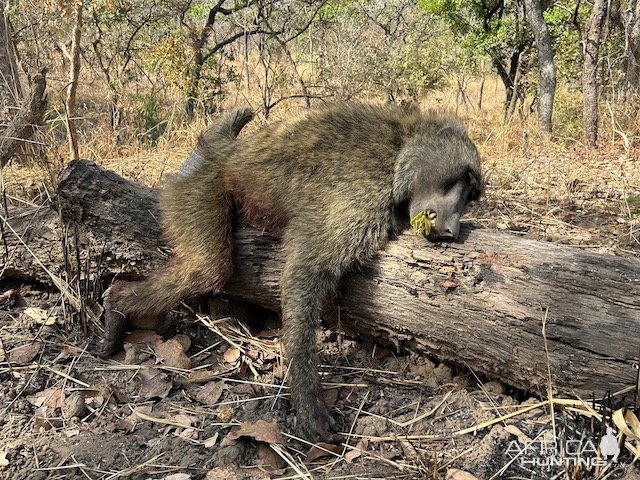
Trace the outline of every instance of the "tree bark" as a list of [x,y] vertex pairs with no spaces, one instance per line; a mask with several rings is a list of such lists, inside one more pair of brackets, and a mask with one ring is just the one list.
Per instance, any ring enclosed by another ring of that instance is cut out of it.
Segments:
[[18,150],[22,143],[28,140],[34,132],[34,128],[43,123],[47,101],[46,92],[46,70],[42,70],[39,74],[34,77],[31,83],[31,90],[28,96],[24,98],[19,110],[11,119],[8,125],[2,132],[0,136],[0,168],[4,167]]
[[12,37],[11,27],[6,14],[6,1],[0,0],[0,102],[0,112],[2,116],[1,122],[7,122],[13,117],[14,113],[9,111],[9,109],[18,105],[23,94],[16,64],[16,54]]
[[556,68],[555,64],[551,38],[545,21],[543,15],[542,5],[540,0],[525,0],[526,14],[528,22],[533,32],[535,41],[538,51],[539,73],[539,93],[538,112],[540,125],[543,130],[550,133],[552,129],[552,117],[553,107],[556,85]]
[[[526,389],[546,393],[548,361],[551,369],[553,389],[562,394],[578,394],[584,398],[630,387],[635,381],[640,325],[640,261],[591,253],[574,248],[529,240],[503,233],[466,227],[461,234],[465,243],[431,244],[414,235],[405,234],[343,280],[338,301],[327,313],[338,312],[341,323],[349,325],[364,337],[420,352],[427,352]],[[114,276],[135,278],[166,262],[156,208],[156,192],[126,180],[90,162],[71,162],[59,186],[57,201],[65,223],[78,225],[83,232],[83,244],[93,246],[83,251],[92,267],[88,270],[106,282]],[[279,279],[284,261],[279,242],[261,231],[238,223],[234,231],[236,251],[236,273],[226,290],[229,295],[276,310],[279,304]],[[61,236],[58,209],[40,210],[32,217],[13,209],[6,233],[15,231],[52,273],[62,262],[62,252],[54,238]],[[12,232],[8,236],[10,257],[3,268],[3,276],[31,277],[49,284],[48,275]],[[547,359],[542,331],[543,317],[546,321]]]
[[480,81],[478,94],[477,101],[477,106],[478,110],[482,110],[482,105],[484,88],[485,80],[485,76],[483,73],[480,79]]
[[69,81],[67,89],[66,105],[67,121],[67,132],[71,159],[75,160],[79,160],[79,151],[77,137],[76,118],[76,95],[78,84],[81,63],[80,62],[80,44],[82,29],[82,24],[83,4],[81,0],[76,2],[75,9],[75,19],[71,51],[69,55],[70,64]]
[[624,95],[624,100],[628,99],[631,92],[638,89],[640,78],[640,1],[634,0],[631,4],[632,8],[628,15],[628,18],[624,25],[627,38],[628,49],[625,68]]
[[515,73],[513,79],[513,83],[510,92],[508,107],[505,112],[504,122],[507,123],[511,120],[515,111],[517,103],[521,96],[520,89],[523,65],[523,53],[518,58],[516,65]]
[[584,104],[583,119],[585,138],[585,142],[589,148],[596,148],[598,129],[598,105],[597,82],[596,72],[597,68],[601,33],[602,28],[606,16],[607,6],[607,0],[595,0],[592,12],[587,24],[584,61],[583,70],[583,86]]

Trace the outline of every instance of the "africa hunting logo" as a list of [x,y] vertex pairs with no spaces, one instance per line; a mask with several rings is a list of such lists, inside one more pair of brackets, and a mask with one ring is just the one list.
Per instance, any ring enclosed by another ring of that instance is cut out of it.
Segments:
[[510,441],[506,450],[506,454],[519,463],[521,467],[526,468],[581,467],[585,468],[602,467],[610,463],[617,463],[620,450],[615,430],[607,426],[606,433],[597,441],[590,437],[588,433],[583,433],[575,438],[557,439],[535,439],[521,446],[517,440]]

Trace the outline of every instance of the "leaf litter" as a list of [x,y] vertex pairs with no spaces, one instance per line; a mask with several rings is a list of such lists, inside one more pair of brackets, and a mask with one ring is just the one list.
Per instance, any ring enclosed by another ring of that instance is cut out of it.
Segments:
[[[87,353],[88,349],[68,347],[87,344],[85,338],[69,338],[57,328],[68,321],[33,294],[27,304],[42,311],[26,313],[16,302],[20,290],[12,286],[0,294],[0,309],[14,319],[23,314],[24,326],[2,316],[0,326],[0,478],[164,478],[174,480],[190,478],[224,479],[245,478],[412,478],[468,480],[475,478],[554,478],[581,479],[636,478],[639,437],[637,413],[620,407],[616,393],[608,399],[538,401],[514,390],[479,388],[477,379],[466,370],[411,356],[394,356],[387,346],[356,344],[326,331],[323,336],[323,379],[331,384],[325,395],[348,435],[341,450],[308,445],[286,433],[294,431],[294,418],[287,401],[286,372],[279,349],[277,329],[253,335],[240,323],[198,318],[209,332],[185,328],[191,346],[174,337],[183,347],[155,348],[166,339],[147,331],[142,342],[128,335],[129,351],[104,362]],[[480,118],[469,126],[476,138],[488,138],[482,146],[489,182],[486,199],[473,207],[468,216],[483,227],[507,230],[530,238],[573,245],[590,250],[638,257],[640,253],[640,219],[627,188],[638,189],[638,159],[612,147],[592,155],[578,144],[562,151],[524,122],[496,129]],[[513,457],[504,452],[512,441],[524,447],[541,438],[554,441],[576,432],[599,436],[608,425],[615,425],[622,450],[620,468],[609,465],[591,470],[579,467],[553,471],[521,467],[520,459],[534,460],[529,451]],[[231,445],[221,446],[227,435],[261,421],[283,426],[285,443],[269,445],[249,435],[237,437]],[[85,417],[65,415],[65,398],[84,397]],[[65,293],[67,302],[77,307],[82,302],[52,271],[52,279]],[[46,429],[38,429],[39,408],[46,408]],[[457,289],[454,272],[441,272],[450,276],[444,288]],[[51,406],[45,405],[49,390],[55,392]],[[276,456],[265,461],[265,450]],[[528,146],[518,144],[526,136]],[[181,353],[192,361],[189,367]]]

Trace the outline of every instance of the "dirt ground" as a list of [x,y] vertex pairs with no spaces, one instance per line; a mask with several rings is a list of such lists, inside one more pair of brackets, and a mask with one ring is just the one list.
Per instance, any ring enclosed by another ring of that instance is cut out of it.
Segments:
[[[614,461],[603,418],[624,406],[640,417],[639,406],[613,398],[603,402],[558,399],[554,410],[542,399],[509,387],[496,380],[478,377],[468,369],[350,339],[339,333],[326,331],[322,335],[322,368],[326,400],[345,432],[343,445],[309,445],[293,437],[294,416],[289,403],[279,343],[279,324],[271,315],[256,314],[254,318],[219,318],[198,305],[181,305],[177,330],[163,337],[149,332],[133,332],[127,339],[126,351],[105,362],[94,355],[101,330],[90,323],[85,336],[74,313],[62,302],[60,294],[41,285],[0,280],[0,479],[242,479],[246,478],[391,479],[639,479],[640,471],[631,451],[624,444]],[[637,150],[627,152],[613,148],[594,157],[578,148],[558,150],[534,138],[536,157],[531,157],[520,142],[493,138],[493,145],[502,142],[501,151],[513,153],[495,161],[485,146],[487,196],[465,216],[482,227],[508,230],[517,235],[635,258],[640,256],[640,156]],[[153,185],[161,183],[133,166],[144,163],[121,161],[118,173],[134,175]],[[6,183],[21,172],[9,166],[4,172]],[[14,192],[14,197],[31,195],[27,190]],[[180,163],[161,167],[169,171]]]
[[[548,405],[498,382],[476,377],[472,372],[423,357],[396,354],[385,347],[355,342],[327,330],[322,333],[322,366],[326,400],[346,433],[343,445],[309,445],[291,436],[295,421],[282,380],[286,373],[280,355],[277,320],[259,317],[249,325],[233,318],[213,321],[184,306],[176,331],[165,337],[140,330],[129,335],[125,351],[104,362],[91,354],[97,338],[64,334],[64,314],[57,295],[24,285],[5,290],[0,315],[3,348],[0,352],[0,477],[5,479],[112,478],[220,479],[271,478],[381,479],[598,478],[632,478],[639,473],[631,454],[624,449],[616,462],[603,463],[607,477],[597,477],[597,468],[552,463],[555,457],[593,462],[599,452],[589,450],[603,436],[603,426],[586,415],[586,407],[556,411],[553,425]],[[561,452],[540,452],[540,446],[554,438],[582,443],[579,456],[568,446]]]

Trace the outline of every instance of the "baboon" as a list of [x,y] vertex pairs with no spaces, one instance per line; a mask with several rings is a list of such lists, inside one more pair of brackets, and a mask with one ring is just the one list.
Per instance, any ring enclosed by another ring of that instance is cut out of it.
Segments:
[[433,220],[427,233],[430,240],[458,238],[461,213],[469,202],[480,196],[483,186],[478,152],[461,122],[454,117],[391,106],[341,104],[312,109],[283,122],[271,124],[252,134],[235,138],[253,115],[249,109],[237,109],[225,115],[199,138],[197,147],[179,174],[164,190],[160,201],[164,232],[174,253],[168,265],[141,282],[113,282],[105,298],[106,337],[101,351],[106,357],[121,348],[126,325],[153,327],[161,315],[187,296],[221,291],[233,272],[231,220],[235,210],[244,214],[252,223],[282,237],[286,261],[281,279],[283,343],[290,365],[288,378],[296,414],[296,432],[311,442],[333,439],[334,422],[322,400],[317,364],[316,330],[320,322],[320,309],[325,300],[336,292],[341,276],[355,265],[365,261],[408,226],[410,219],[426,211]]

